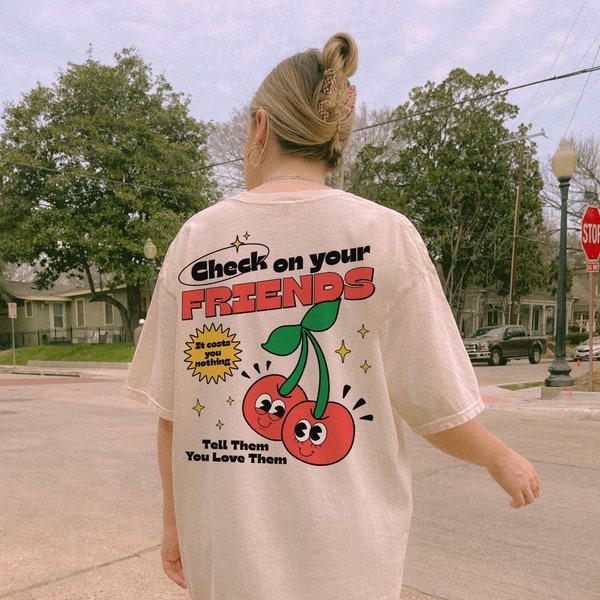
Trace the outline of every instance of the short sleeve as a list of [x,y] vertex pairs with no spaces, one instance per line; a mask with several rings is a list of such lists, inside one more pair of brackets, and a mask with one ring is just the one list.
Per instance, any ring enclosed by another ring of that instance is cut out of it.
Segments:
[[383,324],[381,332],[382,355],[392,404],[415,432],[422,435],[436,433],[462,424],[470,420],[482,411],[484,406],[480,396],[478,382],[436,273],[431,265],[426,265],[420,278],[398,298],[391,313]]
[[160,276],[152,298],[148,313],[129,373],[124,392],[127,397],[140,401],[154,408],[161,418],[173,420],[173,414],[176,343],[176,319],[179,311],[175,299],[165,288]]

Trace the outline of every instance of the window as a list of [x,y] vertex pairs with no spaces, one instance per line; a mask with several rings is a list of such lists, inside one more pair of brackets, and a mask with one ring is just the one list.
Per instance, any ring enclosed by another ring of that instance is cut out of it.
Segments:
[[52,325],[53,329],[63,329],[65,326],[64,307],[64,303],[53,302],[51,310]]
[[516,327],[511,327],[507,328],[507,337],[513,338],[518,337],[523,337],[525,336],[525,332],[523,327],[515,326]]
[[140,296],[140,315],[145,317],[147,315],[148,307],[148,306],[150,302],[150,295],[142,292]]
[[114,323],[114,314],[113,305],[107,302],[104,302],[104,324],[107,325],[113,325]]
[[33,318],[33,305],[32,301],[25,301],[25,317],[28,318]]
[[496,305],[492,304],[488,304],[486,307],[486,325],[491,326],[498,325],[500,321],[500,310]]
[[76,299],[76,323],[77,327],[83,327],[85,324],[85,305],[83,299]]
[[542,307],[538,305],[533,306],[532,319],[532,332],[539,332],[541,328],[541,319]]

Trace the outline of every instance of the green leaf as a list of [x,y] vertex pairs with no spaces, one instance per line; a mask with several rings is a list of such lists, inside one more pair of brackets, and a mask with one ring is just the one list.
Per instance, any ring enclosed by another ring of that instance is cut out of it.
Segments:
[[310,331],[324,331],[330,328],[336,321],[341,300],[339,297],[337,300],[324,302],[315,305],[306,313],[300,325]]
[[262,344],[262,348],[271,353],[280,356],[286,356],[294,352],[300,344],[302,335],[302,329],[300,325],[287,325],[279,327],[272,332],[266,343]]

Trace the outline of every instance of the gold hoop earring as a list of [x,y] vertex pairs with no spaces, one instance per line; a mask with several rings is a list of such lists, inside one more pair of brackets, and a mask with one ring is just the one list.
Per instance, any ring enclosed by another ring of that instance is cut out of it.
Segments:
[[[260,165],[264,161],[265,153],[265,147],[259,141],[255,141],[253,146],[248,152],[246,156],[247,161],[251,166],[256,167]],[[253,159],[252,161],[253,156],[252,152],[258,152],[255,162]]]

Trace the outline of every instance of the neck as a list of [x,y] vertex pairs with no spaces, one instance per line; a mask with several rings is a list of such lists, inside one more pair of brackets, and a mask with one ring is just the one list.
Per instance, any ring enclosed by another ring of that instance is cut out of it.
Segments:
[[316,178],[306,177],[298,175],[293,175],[278,175],[267,178],[263,182],[263,184],[276,181],[295,180],[310,182],[319,184],[324,185],[324,178]]

